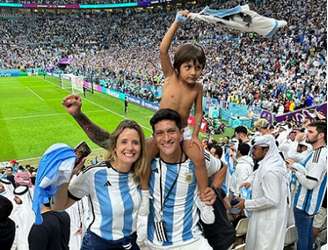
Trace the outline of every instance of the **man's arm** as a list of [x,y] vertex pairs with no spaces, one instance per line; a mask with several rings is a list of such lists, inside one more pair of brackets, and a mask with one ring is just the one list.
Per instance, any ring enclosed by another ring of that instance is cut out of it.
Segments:
[[248,210],[253,211],[257,211],[277,206],[279,203],[283,194],[281,188],[281,177],[280,177],[276,174],[272,172],[269,172],[263,176],[262,186],[263,192],[263,196],[255,199],[247,200],[245,202],[245,208]]
[[90,139],[96,144],[103,148],[107,149],[112,142],[112,137],[111,139],[110,133],[93,123],[92,122],[81,110],[82,103],[81,101],[81,97],[76,95],[71,95],[64,98],[62,105],[66,108],[66,109],[68,113],[72,115],[75,120],[77,121],[80,126],[85,132]]
[[203,90],[201,84],[200,86],[195,103],[195,125],[192,136],[193,138],[197,138],[198,140],[198,135],[200,130],[202,117],[203,113],[202,108],[202,102]]
[[227,166],[226,165],[222,163],[223,164],[219,171],[216,172],[213,179],[212,184],[211,186],[216,189],[221,188],[222,185],[224,181],[226,174],[227,170]]
[[[174,68],[171,62],[168,52],[173,39],[177,31],[181,24],[181,22],[177,17],[176,19],[172,24],[164,36],[160,45],[160,60],[162,69],[165,77],[169,77],[175,73]],[[189,12],[187,11],[182,11],[177,14],[186,18]]]

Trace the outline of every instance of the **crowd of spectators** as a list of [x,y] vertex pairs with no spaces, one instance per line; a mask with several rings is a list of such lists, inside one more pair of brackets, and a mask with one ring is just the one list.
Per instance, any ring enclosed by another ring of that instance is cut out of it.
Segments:
[[[202,79],[204,88],[204,94],[225,101],[259,107],[277,113],[282,113],[321,103],[326,99],[326,4],[321,1],[289,1],[260,2],[261,4],[250,4],[251,8],[263,15],[286,20],[288,25],[276,33],[272,39],[266,39],[251,33],[243,34],[225,30],[216,26],[192,21],[186,24],[178,34],[173,46],[174,50],[180,43],[197,42],[205,48],[207,63]],[[73,14],[41,12],[0,17],[0,30],[2,37],[0,44],[0,68],[54,68],[62,57],[72,57],[72,62],[66,69],[67,73],[80,74],[93,81],[106,80],[108,87],[122,91],[154,101],[160,94],[160,87],[163,81],[159,60],[159,44],[165,32],[176,14],[177,8],[172,6],[167,8],[157,7],[150,9],[128,9],[117,12],[82,12]],[[229,1],[223,4],[219,3],[208,4],[213,8],[230,8],[242,2]],[[193,12],[199,12],[206,4],[187,4],[179,9],[186,8]]]

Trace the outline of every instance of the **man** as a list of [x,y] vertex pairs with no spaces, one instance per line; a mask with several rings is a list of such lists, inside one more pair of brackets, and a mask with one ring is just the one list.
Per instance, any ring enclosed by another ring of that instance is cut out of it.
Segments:
[[48,203],[44,203],[41,209],[42,216],[43,220],[42,225],[34,224],[31,229],[28,236],[29,250],[67,250],[70,248],[68,247],[70,236],[70,218],[66,211],[58,212],[52,210],[50,202]]
[[250,150],[250,146],[246,143],[242,143],[238,145],[237,158],[237,163],[235,168],[235,172],[233,174],[233,179],[232,183],[231,190],[236,196],[239,196],[240,192],[239,188],[252,174],[253,173],[253,169],[254,163],[252,158],[248,155]]
[[306,142],[312,145],[313,150],[305,160],[301,164],[297,163],[292,160],[288,160],[289,166],[297,178],[298,183],[293,201],[294,207],[295,222],[298,234],[298,245],[297,243],[298,250],[305,250],[312,249],[313,240],[312,233],[313,220],[314,215],[318,213],[323,201],[327,185],[326,186],[327,176],[327,149],[326,145],[327,139],[327,125],[325,121],[316,121],[308,125],[306,138]]
[[271,133],[270,126],[269,122],[265,119],[263,118],[262,118],[258,119],[258,120],[254,122],[254,126],[256,130],[257,131],[262,135],[272,134]]
[[[155,113],[150,122],[153,129],[153,135],[160,152],[158,157],[153,160],[151,166],[151,173],[149,182],[151,199],[148,221],[148,234],[149,245],[151,249],[212,249],[209,245],[197,225],[199,219],[197,211],[197,184],[196,182],[193,163],[186,156],[180,143],[182,139],[183,130],[180,116],[176,111],[169,109],[161,109]],[[219,166],[210,165],[208,169],[209,176],[216,172]]]
[[235,207],[246,210],[250,215],[246,239],[246,250],[282,250],[284,246],[284,241],[287,223],[287,203],[288,183],[287,172],[285,164],[280,155],[272,135],[257,136],[253,141],[252,154],[253,159],[258,162],[259,166],[258,168],[243,186],[252,188],[252,198],[248,200],[241,199],[239,203]]
[[14,200],[15,202],[14,206],[14,210],[12,214],[12,218],[13,218],[16,224],[16,235],[14,243],[17,247],[17,249],[29,249],[28,242],[28,234],[34,222],[35,216],[32,209],[32,198],[28,186],[18,186],[14,191],[15,196]]
[[10,250],[14,241],[15,235],[15,225],[14,221],[9,218],[10,215],[13,209],[13,205],[11,201],[7,198],[4,195],[3,197],[0,193],[0,243],[1,249],[6,250]]
[[124,110],[125,116],[127,114],[128,108],[128,100],[126,95],[124,102]]
[[242,126],[238,126],[237,128],[236,126],[234,133],[235,133],[235,137],[239,140],[240,143],[249,143],[248,132],[246,127]]

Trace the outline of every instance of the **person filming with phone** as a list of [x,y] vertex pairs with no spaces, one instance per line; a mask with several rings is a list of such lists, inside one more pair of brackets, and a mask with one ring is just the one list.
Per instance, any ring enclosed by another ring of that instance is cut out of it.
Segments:
[[[136,243],[136,222],[137,212],[141,203],[141,195],[138,186],[141,174],[145,171],[146,166],[145,147],[145,141],[143,132],[141,128],[136,122],[129,120],[125,120],[120,123],[116,129],[111,135],[112,144],[108,147],[106,160],[97,164],[89,166],[82,171],[79,169],[73,169],[78,175],[73,175],[69,182],[61,185],[56,193],[53,206],[55,210],[64,210],[85,196],[89,196],[89,204],[91,213],[91,222],[83,238],[81,249],[139,249]],[[83,148],[83,144],[78,146]]]

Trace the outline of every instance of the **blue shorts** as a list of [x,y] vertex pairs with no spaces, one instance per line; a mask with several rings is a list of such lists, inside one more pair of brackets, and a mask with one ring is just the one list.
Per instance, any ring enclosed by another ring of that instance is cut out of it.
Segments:
[[134,233],[130,235],[120,239],[116,240],[108,240],[104,239],[90,231],[88,229],[83,238],[81,249],[82,250],[111,250],[115,249],[119,250],[120,249],[125,250],[123,249],[134,250],[140,250],[140,249],[136,243],[137,235],[138,234]]

